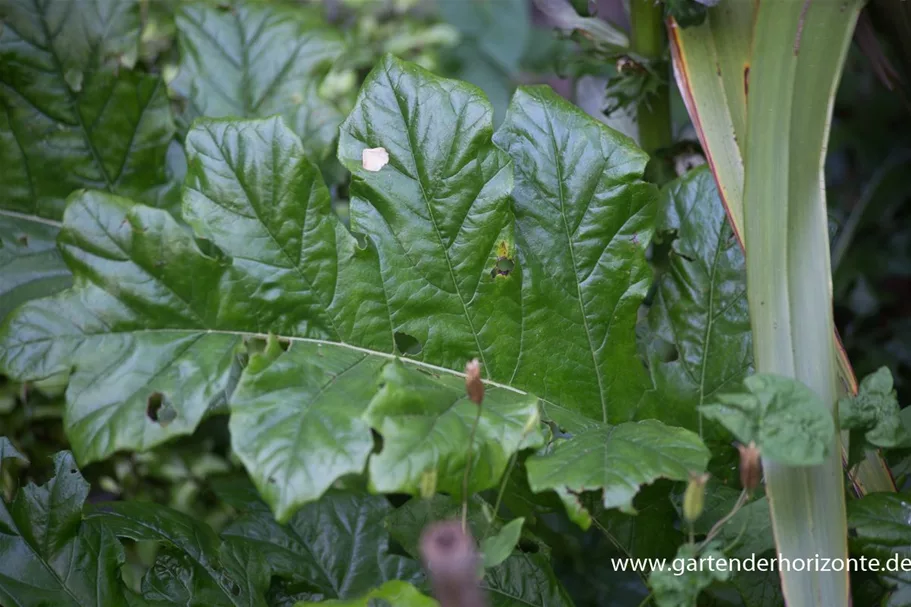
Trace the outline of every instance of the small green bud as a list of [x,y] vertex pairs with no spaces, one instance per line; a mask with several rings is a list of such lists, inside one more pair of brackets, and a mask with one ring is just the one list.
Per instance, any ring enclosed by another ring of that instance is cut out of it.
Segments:
[[686,521],[691,523],[697,520],[703,512],[704,507],[705,487],[711,474],[705,473],[700,475],[692,474],[684,495],[683,506],[683,514]]

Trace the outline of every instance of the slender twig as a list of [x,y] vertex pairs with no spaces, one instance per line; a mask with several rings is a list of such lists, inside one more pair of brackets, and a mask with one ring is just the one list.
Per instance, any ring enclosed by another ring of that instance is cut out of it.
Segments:
[[707,545],[717,534],[724,525],[745,505],[749,498],[750,493],[747,490],[743,490],[740,495],[737,501],[729,513],[717,521],[710,530],[703,541],[699,546],[699,550],[704,549]]
[[475,436],[481,415],[481,408],[479,405],[477,413],[470,433],[466,465],[463,478],[462,491],[462,512],[461,523],[463,532],[467,532],[468,496],[469,498],[468,490],[469,480],[472,467],[474,454],[473,447]]
[[517,460],[518,452],[517,450],[512,456],[503,477],[502,478],[493,510],[493,518],[489,520],[486,528],[481,540],[482,541],[488,537],[493,525],[493,522],[496,520],[509,478]]

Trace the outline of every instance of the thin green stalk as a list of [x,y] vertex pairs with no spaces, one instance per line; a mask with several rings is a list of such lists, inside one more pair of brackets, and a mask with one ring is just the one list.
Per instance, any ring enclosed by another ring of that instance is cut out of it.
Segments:
[[473,445],[477,429],[481,415],[481,406],[479,403],[477,414],[471,429],[467,454],[467,460],[465,470],[463,477],[462,496],[462,509],[461,524],[463,533],[467,531],[467,519],[469,495],[468,490],[470,474],[473,464],[473,456],[474,458]]
[[493,509],[493,518],[488,523],[486,527],[485,532],[480,540],[482,541],[487,538],[498,515],[499,511],[508,481],[517,460],[518,452],[517,450],[511,457],[508,465],[500,484],[497,496]]
[[[667,35],[663,17],[663,4],[654,0],[630,0],[631,34],[631,48],[633,52],[656,65],[662,66],[664,81],[655,93],[640,102],[637,107],[637,119],[640,147],[653,156],[656,151],[670,146],[673,141],[671,118],[670,91],[667,78],[668,66],[664,65],[667,48]],[[672,178],[672,170],[663,163],[655,162],[654,157],[647,170],[646,178],[659,183]]]

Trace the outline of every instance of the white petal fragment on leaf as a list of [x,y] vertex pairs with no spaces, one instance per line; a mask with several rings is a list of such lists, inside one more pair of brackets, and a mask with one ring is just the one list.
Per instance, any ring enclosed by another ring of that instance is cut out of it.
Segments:
[[385,148],[381,147],[376,148],[367,148],[362,151],[362,165],[365,170],[373,172],[379,172],[389,161],[389,155]]

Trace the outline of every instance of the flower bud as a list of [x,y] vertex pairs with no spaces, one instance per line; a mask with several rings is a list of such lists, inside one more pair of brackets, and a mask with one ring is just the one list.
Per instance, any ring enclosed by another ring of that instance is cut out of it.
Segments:
[[481,405],[484,395],[484,385],[480,378],[480,362],[476,359],[467,363],[465,371],[466,375],[466,389],[468,397],[477,405]]
[[697,520],[703,512],[704,506],[705,488],[710,476],[709,472],[699,475],[691,474],[689,482],[684,495],[683,504],[683,514],[686,521],[691,523]]
[[760,451],[752,441],[749,445],[737,445],[740,452],[740,477],[742,488],[751,492],[759,485],[761,478],[761,468]]

